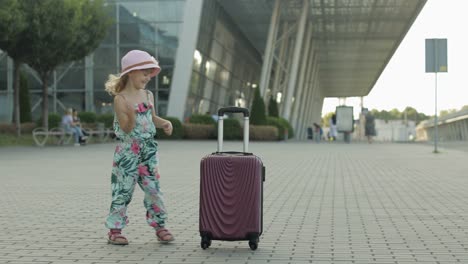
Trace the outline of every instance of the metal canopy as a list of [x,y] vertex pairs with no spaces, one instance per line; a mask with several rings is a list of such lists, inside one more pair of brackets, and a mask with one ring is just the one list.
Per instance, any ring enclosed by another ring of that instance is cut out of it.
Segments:
[[[338,97],[367,96],[426,2],[425,0],[310,0],[309,22],[313,28],[313,34],[312,41],[316,44],[318,55],[319,79],[321,88],[325,97]],[[263,55],[265,48],[274,0],[218,0],[223,7],[258,51]],[[294,22],[298,20],[304,0],[281,0],[281,21],[287,21]]]

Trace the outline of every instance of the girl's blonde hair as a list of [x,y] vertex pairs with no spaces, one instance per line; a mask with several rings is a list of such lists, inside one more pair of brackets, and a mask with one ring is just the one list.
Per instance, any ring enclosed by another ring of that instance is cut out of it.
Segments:
[[128,81],[128,75],[126,74],[122,76],[110,74],[108,77],[108,79],[105,84],[105,91],[107,91],[110,95],[114,96],[122,91],[125,87]]

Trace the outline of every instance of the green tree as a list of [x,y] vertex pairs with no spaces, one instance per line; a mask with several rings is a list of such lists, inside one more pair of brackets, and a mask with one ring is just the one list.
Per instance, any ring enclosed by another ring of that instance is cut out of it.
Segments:
[[29,23],[21,39],[24,48],[23,52],[27,55],[25,62],[35,69],[42,81],[43,100],[42,107],[43,126],[48,128],[48,89],[50,76],[56,67],[64,63],[81,59],[97,48],[106,34],[111,22],[107,12],[104,7],[102,0],[45,0],[37,1],[19,0],[19,2],[24,2],[23,8],[26,18]]
[[29,92],[28,81],[26,75],[22,72],[21,71],[20,78],[20,121],[21,123],[30,122],[32,121],[31,113],[31,109]]
[[454,113],[458,112],[457,111],[456,109],[448,109],[446,110],[441,110],[439,114],[439,116],[442,116],[440,117],[444,116]]
[[277,104],[276,100],[274,100],[273,96],[271,96],[269,101],[268,108],[268,116],[275,117],[279,117],[278,105]]
[[389,112],[389,120],[398,120],[402,118],[402,114],[398,109],[394,108]]
[[12,58],[14,66],[14,104],[13,119],[16,125],[16,130],[18,138],[21,134],[20,117],[20,93],[19,89],[20,67],[27,55],[22,52],[24,48],[23,44],[20,40],[23,33],[28,26],[27,21],[22,10],[22,5],[19,1],[13,0],[0,0],[0,48],[8,54],[8,56]]
[[255,88],[254,97],[251,109],[251,112],[250,123],[254,125],[266,125],[266,115],[265,104],[260,94],[260,90],[257,86],[257,88]]

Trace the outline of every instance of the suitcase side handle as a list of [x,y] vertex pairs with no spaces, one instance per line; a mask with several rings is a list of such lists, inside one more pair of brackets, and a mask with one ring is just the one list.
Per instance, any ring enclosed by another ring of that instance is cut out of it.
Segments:
[[243,152],[248,152],[249,134],[249,109],[245,108],[237,107],[227,107],[223,108],[218,109],[218,145],[217,152],[222,152],[223,138],[223,126],[224,114],[227,113],[243,113],[244,117],[244,122],[243,143]]

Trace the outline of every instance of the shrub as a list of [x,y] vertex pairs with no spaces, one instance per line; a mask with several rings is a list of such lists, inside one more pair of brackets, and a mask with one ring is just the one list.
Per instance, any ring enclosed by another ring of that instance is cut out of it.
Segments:
[[85,123],[95,123],[97,119],[96,113],[92,112],[79,112],[78,115],[79,119],[80,117],[80,122]]
[[279,113],[278,106],[276,100],[274,100],[273,96],[271,96],[269,101],[268,108],[268,115],[272,117],[279,117]]
[[189,120],[189,123],[196,124],[212,124],[212,125],[216,124],[216,122],[210,115],[206,115],[194,114],[196,115],[192,115]]
[[[48,116],[48,127],[49,129],[54,128],[61,127],[61,121],[62,117],[59,114],[55,113],[50,113]],[[42,117],[38,119],[36,123],[37,126],[42,126],[42,119],[43,119]]]
[[267,116],[267,125],[276,127],[278,131],[278,134],[277,139],[279,140],[283,140],[285,132],[288,128],[283,122],[281,122],[279,118],[269,116],[268,118]]
[[293,138],[294,136],[294,131],[291,125],[290,124],[287,120],[283,118],[279,118],[279,120],[286,128],[287,126],[288,134],[288,138]]
[[251,112],[250,123],[254,125],[266,125],[266,120],[265,105],[263,99],[260,94],[260,88],[257,87],[255,90],[254,97],[251,109]]
[[216,137],[216,127],[213,125],[204,124],[200,124],[185,123],[183,126],[184,134],[184,138],[189,139],[212,139]]
[[163,118],[170,121],[172,123],[173,129],[171,137],[165,134],[163,129],[161,128],[157,128],[157,132],[156,137],[158,139],[179,139],[183,138],[183,129],[182,124],[179,119],[178,119],[174,117],[161,117]]
[[97,122],[104,123],[104,127],[107,128],[113,127],[114,115],[112,114],[102,114],[97,116],[96,119]]
[[249,127],[249,132],[250,140],[254,141],[256,140],[271,141],[278,140],[278,128],[274,126],[255,126],[253,125]]
[[[13,123],[0,123],[0,134],[9,134],[16,135],[16,125]],[[27,122],[29,123],[21,123],[21,129],[22,133],[28,134],[26,133],[31,133],[34,128],[36,128],[36,124],[32,122]]]

